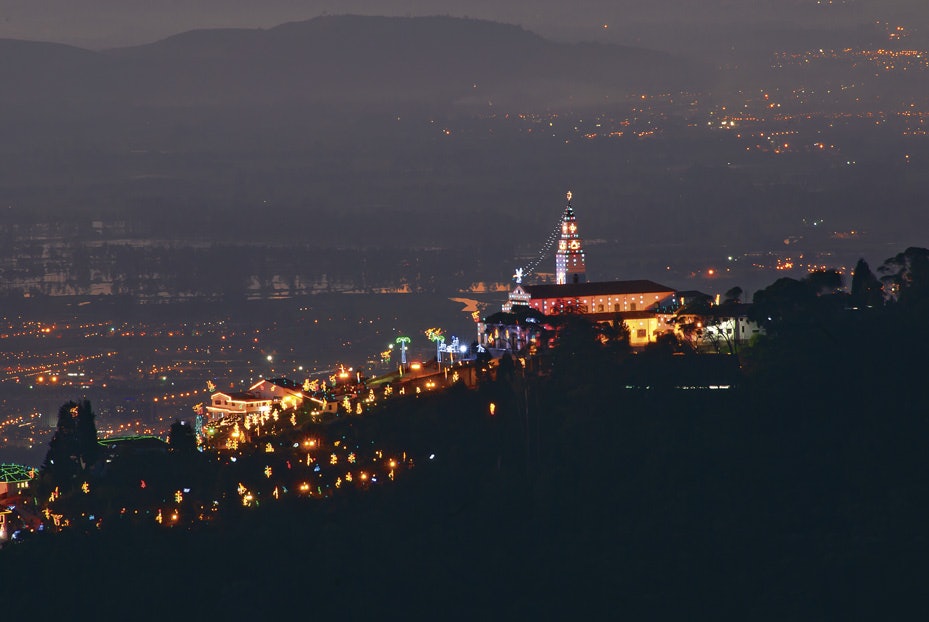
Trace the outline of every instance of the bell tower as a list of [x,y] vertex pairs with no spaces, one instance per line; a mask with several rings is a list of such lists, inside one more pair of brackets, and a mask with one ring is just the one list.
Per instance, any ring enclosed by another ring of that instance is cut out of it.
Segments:
[[572,194],[569,190],[566,195],[567,203],[562,219],[561,234],[558,243],[558,249],[556,253],[556,284],[586,283],[586,273],[585,256],[582,246],[582,241],[578,233],[575,214],[571,204]]

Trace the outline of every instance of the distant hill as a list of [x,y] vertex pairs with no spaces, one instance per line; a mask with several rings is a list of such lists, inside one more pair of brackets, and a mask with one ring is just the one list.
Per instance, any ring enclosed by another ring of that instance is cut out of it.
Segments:
[[926,23],[927,3],[923,0],[728,0],[724,2],[695,2],[691,0],[575,0],[567,4],[562,0],[467,0],[282,0],[198,0],[189,3],[172,0],[44,0],[38,1],[8,0],[0,4],[0,37],[63,42],[95,49],[149,42],[195,28],[266,28],[275,24],[335,13],[408,16],[449,15],[520,24],[542,35],[570,41],[601,40],[613,42],[641,41],[646,47],[700,53],[700,44],[720,45],[711,36],[741,48],[753,38],[747,26],[778,23],[788,28],[830,28],[845,29],[878,21],[894,21],[914,29]]
[[504,102],[538,104],[593,101],[637,91],[694,86],[703,74],[687,62],[657,51],[603,44],[568,44],[549,41],[519,27],[487,21],[446,17],[399,18],[393,17],[325,16],[266,29],[221,29],[189,31],[148,45],[94,52],[61,45],[0,40],[0,75],[5,85],[0,101],[32,101],[53,98],[165,105],[250,105],[284,102],[331,103],[421,102],[438,104]]
[[0,83],[3,87],[0,91],[0,103],[13,101],[18,102],[54,101],[62,98],[83,97],[95,91],[104,93],[110,88],[108,74],[112,69],[110,61],[101,54],[71,46],[53,43],[0,39]]

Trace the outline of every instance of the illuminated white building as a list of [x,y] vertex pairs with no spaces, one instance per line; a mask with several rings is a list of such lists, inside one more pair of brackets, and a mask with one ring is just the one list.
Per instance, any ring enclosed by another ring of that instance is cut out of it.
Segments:
[[[571,200],[572,194],[567,192],[568,202],[563,215],[555,260],[556,284],[527,285],[521,282],[524,271],[519,270],[516,275],[517,283],[501,310],[506,314],[515,312],[520,306],[532,308],[545,316],[569,314],[582,314],[597,322],[624,322],[630,331],[630,345],[641,347],[654,341],[659,334],[673,330],[667,315],[658,311],[674,301],[675,289],[649,280],[636,280],[601,282],[587,282],[586,260]],[[508,349],[515,349],[524,337],[518,325],[508,327],[496,326],[494,336],[503,335],[503,342],[514,341]],[[487,325],[479,329],[479,339],[486,338]]]
[[270,412],[273,400],[260,397],[252,393],[246,392],[225,392],[217,391],[212,394],[210,405],[206,409],[209,421],[225,420],[239,420],[248,415],[258,415]]
[[283,409],[295,408],[301,405],[305,398],[302,385],[286,378],[277,378],[273,379],[263,379],[249,387],[248,392],[262,399],[271,400],[272,404],[278,405]]

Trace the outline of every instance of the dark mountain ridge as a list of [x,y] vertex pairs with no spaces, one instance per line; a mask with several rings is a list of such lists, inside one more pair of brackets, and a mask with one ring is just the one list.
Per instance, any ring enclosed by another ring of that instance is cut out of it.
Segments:
[[0,101],[31,101],[57,97],[64,101],[85,99],[148,105],[250,105],[285,102],[421,102],[450,103],[470,100],[545,104],[573,91],[601,98],[673,85],[679,88],[695,82],[699,75],[689,63],[658,52],[606,44],[567,44],[550,41],[516,26],[479,20],[443,17],[403,18],[391,17],[325,16],[266,29],[223,29],[190,31],[147,45],[96,52],[55,44],[0,41],[0,74],[8,85]]

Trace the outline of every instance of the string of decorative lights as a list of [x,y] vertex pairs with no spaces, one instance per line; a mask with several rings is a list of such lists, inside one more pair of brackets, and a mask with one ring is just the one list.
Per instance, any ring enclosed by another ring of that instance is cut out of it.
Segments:
[[546,257],[556,241],[560,238],[561,232],[561,228],[564,216],[560,215],[552,231],[538,253],[537,257],[520,270],[517,270],[517,282],[533,273],[536,269]]

